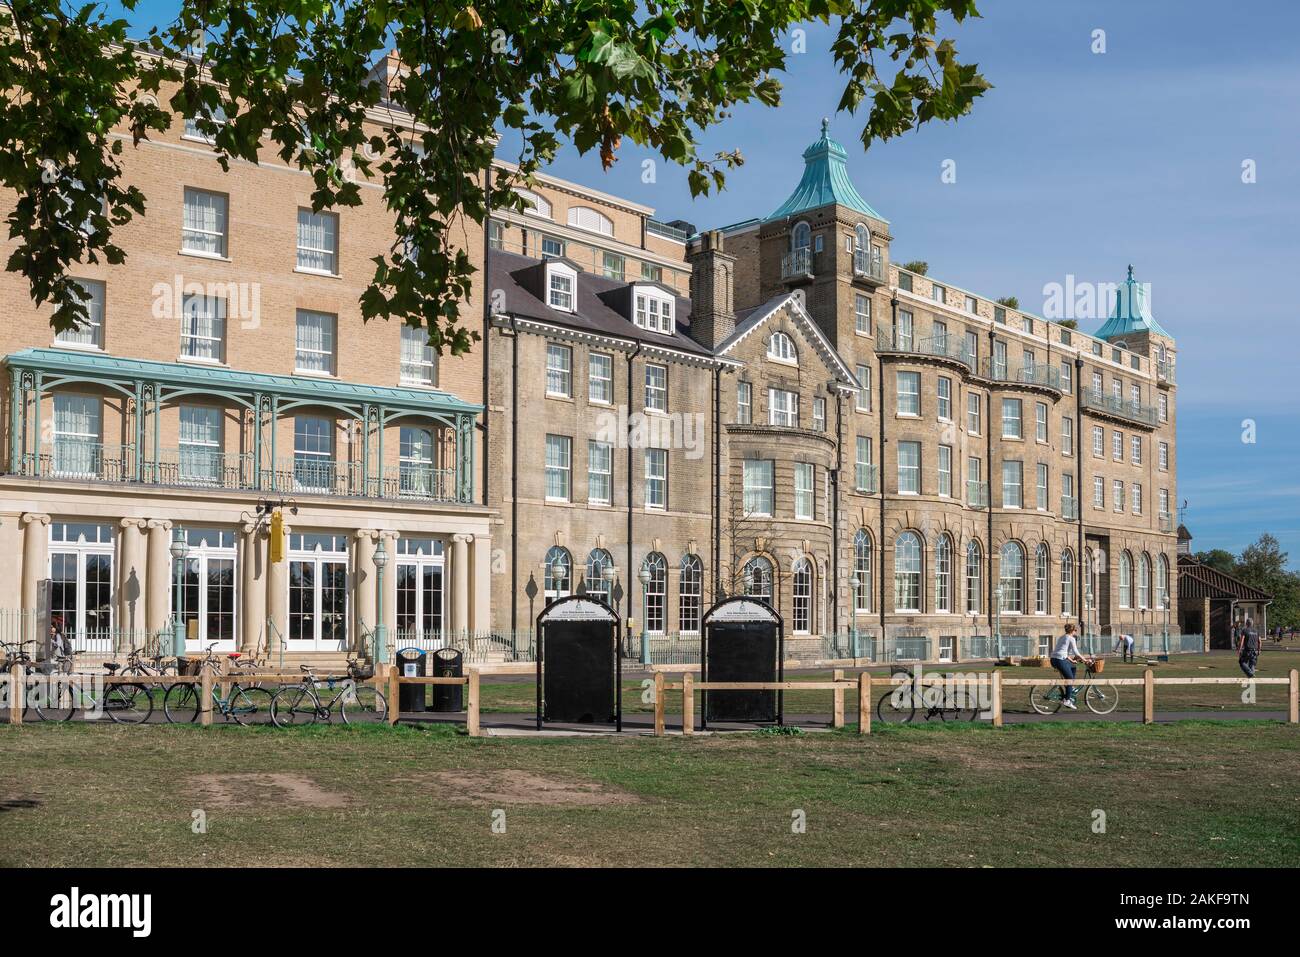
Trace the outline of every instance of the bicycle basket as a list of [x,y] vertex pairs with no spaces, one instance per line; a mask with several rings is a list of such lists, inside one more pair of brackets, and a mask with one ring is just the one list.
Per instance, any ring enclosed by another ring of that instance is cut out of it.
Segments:
[[1094,673],[1099,674],[1103,672],[1105,665],[1105,659],[1101,658],[1097,658],[1095,661],[1092,669]]

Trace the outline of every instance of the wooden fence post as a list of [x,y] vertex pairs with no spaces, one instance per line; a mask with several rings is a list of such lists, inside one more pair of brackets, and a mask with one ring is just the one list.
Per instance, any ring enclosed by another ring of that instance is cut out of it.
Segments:
[[1293,724],[1300,724],[1300,669],[1291,669],[1289,673],[1289,722]]
[[388,670],[388,719],[391,726],[395,726],[398,722],[400,711],[400,673],[396,664],[386,666]]
[[1154,671],[1150,668],[1146,668],[1143,674],[1143,724],[1150,724],[1154,723]]
[[659,737],[665,736],[665,703],[664,676],[662,671],[656,671],[654,675],[654,736]]
[[468,682],[467,730],[470,737],[480,737],[480,673],[476,667],[469,671]]
[[859,734],[869,734],[871,730],[871,677],[868,671],[864,671],[859,674],[858,694],[859,728]]
[[689,671],[683,673],[682,686],[683,699],[682,710],[682,733],[686,736],[694,735],[694,681],[693,674]]
[[9,723],[15,725],[21,725],[22,723],[25,700],[25,677],[23,665],[16,662],[11,669],[9,680],[10,702]]
[[[840,687],[836,687],[833,692],[834,696],[833,714],[832,727],[838,729],[844,727],[844,689]],[[840,669],[833,670],[833,680],[838,683],[844,681],[844,671]]]
[[991,679],[992,684],[991,697],[992,723],[994,727],[1003,727],[1002,677],[1001,672],[994,670]]
[[200,725],[209,727],[212,723],[212,704],[213,676],[211,668],[205,667],[202,671],[200,686]]

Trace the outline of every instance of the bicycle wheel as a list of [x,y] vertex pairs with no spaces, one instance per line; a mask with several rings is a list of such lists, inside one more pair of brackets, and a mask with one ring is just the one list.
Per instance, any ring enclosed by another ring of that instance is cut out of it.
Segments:
[[226,715],[228,719],[232,719],[242,726],[260,725],[270,723],[274,696],[266,689],[259,686],[236,687],[229,700]]
[[876,711],[877,717],[882,724],[897,724],[908,723],[913,719],[916,709],[914,697],[910,688],[903,687],[886,692],[877,702]]
[[1089,685],[1084,696],[1086,706],[1094,713],[1100,715],[1108,714],[1114,711],[1118,704],[1118,686],[1108,683],[1107,684]]
[[344,724],[359,723],[386,723],[388,719],[387,701],[382,692],[372,685],[356,685],[351,702],[346,691],[339,697],[339,713]]
[[1031,689],[1029,696],[1029,702],[1032,709],[1039,714],[1046,715],[1056,714],[1061,708],[1063,700],[1061,689],[1057,685],[1047,686],[1034,685]]
[[199,686],[189,683],[178,683],[168,687],[163,698],[163,710],[168,723],[191,723],[197,720],[199,709],[199,697],[201,690]]
[[59,679],[55,676],[50,676],[35,690],[29,682],[28,691],[30,704],[28,710],[34,711],[36,717],[40,720],[47,720],[57,722],[65,722],[71,719],[76,707],[76,695],[70,683]]
[[120,684],[107,687],[104,696],[104,710],[115,724],[141,724],[147,721],[153,710],[153,701],[148,688],[140,685],[126,684]]
[[318,716],[318,703],[316,697],[301,686],[288,686],[278,690],[272,698],[271,707],[271,718],[276,727],[305,726],[314,724]]

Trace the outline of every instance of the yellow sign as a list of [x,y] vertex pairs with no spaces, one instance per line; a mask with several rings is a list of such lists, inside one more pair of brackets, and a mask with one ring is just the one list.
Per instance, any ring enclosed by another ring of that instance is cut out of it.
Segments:
[[284,561],[284,532],[282,512],[277,508],[272,514],[270,525],[269,558],[270,563],[278,563]]

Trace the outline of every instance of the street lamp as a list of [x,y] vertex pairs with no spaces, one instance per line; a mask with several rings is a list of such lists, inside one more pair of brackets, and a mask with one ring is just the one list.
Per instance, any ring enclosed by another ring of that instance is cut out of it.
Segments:
[[174,561],[175,567],[177,604],[173,620],[173,655],[179,659],[184,656],[186,640],[184,584],[183,578],[185,561],[190,551],[183,527],[177,526],[174,530],[173,538],[170,547],[170,553]]
[[[560,596],[560,583],[566,579],[567,563],[562,555],[557,554],[549,568],[549,576],[554,586],[555,597],[557,600]],[[555,599],[548,599],[548,604]]]
[[646,615],[646,595],[652,576],[647,563],[643,562],[637,577],[643,588],[643,619],[641,635],[641,663],[647,667],[650,663],[650,651],[646,635],[644,619]]
[[[600,570],[600,577],[603,583],[603,592],[607,606],[613,607],[613,592],[615,579],[617,574],[616,569],[612,562],[603,563]],[[622,646],[618,654],[623,655],[625,650]],[[620,644],[622,640],[621,628],[620,630]]]
[[860,577],[856,569],[851,574],[849,579],[852,595],[852,602],[850,612],[850,629],[853,657],[856,661],[859,656],[859,648],[858,631],[856,623],[856,618],[858,606],[859,590],[861,582]]
[[995,642],[996,657],[1000,660],[1002,657],[1002,646],[1000,628],[1000,618],[1002,602],[1004,590],[1000,581],[995,588],[995,599],[994,620]]
[[376,664],[385,663],[387,658],[386,639],[386,631],[383,584],[385,568],[389,560],[384,536],[380,535],[373,557],[373,561],[376,568],[376,598],[375,659]]

